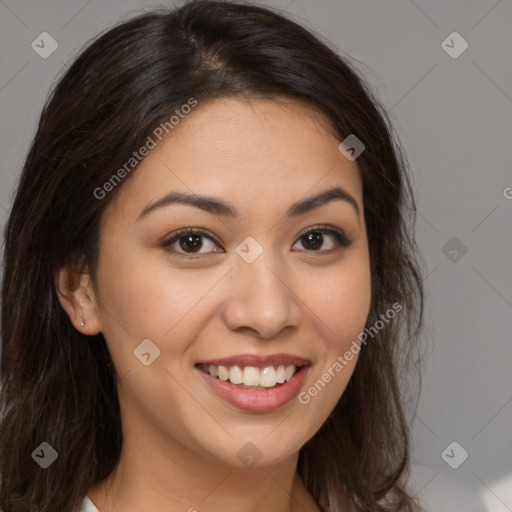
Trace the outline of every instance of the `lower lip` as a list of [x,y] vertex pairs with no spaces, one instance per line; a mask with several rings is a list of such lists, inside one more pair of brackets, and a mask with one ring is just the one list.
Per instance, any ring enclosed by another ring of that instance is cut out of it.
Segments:
[[303,383],[310,366],[304,366],[288,381],[277,387],[272,389],[259,391],[255,390],[245,390],[237,387],[229,382],[215,378],[197,368],[196,369],[201,376],[215,393],[233,406],[246,411],[255,412],[266,412],[275,410],[282,407],[293,399],[298,393]]

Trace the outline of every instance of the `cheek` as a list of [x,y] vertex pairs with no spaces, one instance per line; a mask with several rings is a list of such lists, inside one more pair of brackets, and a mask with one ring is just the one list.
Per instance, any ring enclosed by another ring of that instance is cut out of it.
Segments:
[[[201,416],[204,412],[190,395],[190,391],[182,383],[181,365],[189,343],[203,327],[200,322],[201,300],[219,279],[219,276],[196,274],[176,271],[165,265],[156,265],[155,261],[127,248],[121,250],[120,245],[116,245],[116,251],[112,250],[113,245],[104,248],[98,271],[100,312],[102,323],[102,331],[118,375],[119,398],[125,414],[132,414],[134,410],[164,430],[172,430],[178,436],[185,436],[186,432],[180,422],[173,423],[172,418],[185,418],[191,415]],[[148,353],[149,357],[145,365],[143,355]]]
[[117,243],[105,244],[98,268],[99,298],[102,331],[119,375],[122,376],[142,365],[133,352],[144,340],[149,339],[161,351],[153,366],[165,366],[175,371],[183,360],[191,341],[199,334],[209,320],[212,312],[204,309],[208,302],[208,297],[225,273],[225,269],[198,271],[186,271],[175,269],[162,258],[149,258],[147,251],[123,245],[118,236]]
[[308,295],[309,299],[305,301],[324,323],[325,342],[324,346],[326,354],[332,359],[334,352],[344,351],[364,328],[371,305],[371,279],[368,259],[362,253],[332,269],[328,274],[322,278],[322,285],[318,289],[318,293]]
[[321,426],[342,395],[354,371],[362,346],[358,337],[364,330],[371,303],[371,279],[368,261],[363,255],[359,258],[354,258],[351,264],[341,265],[337,271],[333,270],[328,279],[324,279],[323,292],[310,297],[309,305],[318,315],[317,331],[324,341],[315,350],[317,358],[316,364],[311,370],[302,392],[297,399],[305,407],[304,412],[310,422],[309,431],[314,432]]
[[155,258],[149,257],[147,251],[112,243],[105,247],[99,267],[98,279],[101,284],[100,291],[100,300],[110,311],[104,311],[102,320],[108,326],[114,323],[119,323],[126,327],[133,339],[148,337],[161,338],[196,305],[210,287],[214,276],[205,275],[199,279],[197,274],[177,271],[159,260],[157,265]]
[[331,323],[331,328],[338,336],[336,347],[341,350],[355,338],[364,328],[369,312],[371,301],[371,282],[369,268],[361,265],[360,268],[354,270],[343,275],[338,286],[331,285],[330,295]]
[[134,356],[134,351],[144,339],[150,339],[158,347],[162,338],[183,315],[187,307],[184,300],[183,285],[178,282],[168,283],[162,277],[160,269],[151,264],[151,261],[125,243],[118,237],[105,238],[109,241],[102,246],[98,268],[99,295],[98,302],[103,334],[119,375],[123,375],[139,363]]

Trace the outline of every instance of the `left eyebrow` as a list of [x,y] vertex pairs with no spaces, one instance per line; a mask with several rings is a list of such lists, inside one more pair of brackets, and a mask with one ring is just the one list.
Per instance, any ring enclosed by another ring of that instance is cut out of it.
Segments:
[[[238,218],[241,216],[234,206],[219,199],[213,197],[195,194],[186,194],[176,191],[172,191],[156,201],[149,204],[141,211],[136,220],[139,221],[153,211],[166,207],[173,204],[183,204],[193,206],[215,215],[219,215],[231,218]],[[299,216],[322,206],[334,200],[341,200],[347,202],[352,206],[359,218],[360,208],[357,202],[349,192],[340,187],[333,187],[303,200],[293,203],[286,213],[287,217],[291,218]]]

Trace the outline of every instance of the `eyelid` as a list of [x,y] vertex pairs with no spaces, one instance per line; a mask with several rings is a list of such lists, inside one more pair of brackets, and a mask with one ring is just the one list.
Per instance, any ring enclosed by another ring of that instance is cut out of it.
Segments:
[[195,228],[191,227],[189,228],[183,228],[173,232],[168,238],[164,239],[163,243],[167,244],[171,243],[180,237],[186,234],[197,234],[209,238],[220,246],[220,243],[216,237],[204,228]]

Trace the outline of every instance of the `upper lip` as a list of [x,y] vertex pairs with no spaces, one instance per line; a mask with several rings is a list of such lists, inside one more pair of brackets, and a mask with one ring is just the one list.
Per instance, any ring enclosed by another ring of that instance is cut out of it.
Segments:
[[197,363],[199,365],[203,364],[217,366],[242,366],[240,367],[250,366],[259,368],[263,368],[271,366],[286,365],[304,366],[311,365],[311,361],[305,358],[296,355],[283,353],[276,354],[268,355],[247,354],[235,355],[223,358],[215,359],[203,360]]

